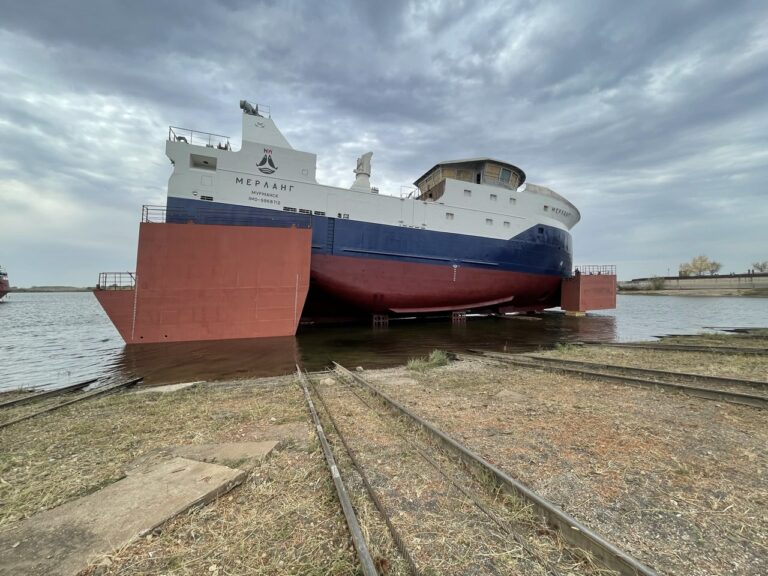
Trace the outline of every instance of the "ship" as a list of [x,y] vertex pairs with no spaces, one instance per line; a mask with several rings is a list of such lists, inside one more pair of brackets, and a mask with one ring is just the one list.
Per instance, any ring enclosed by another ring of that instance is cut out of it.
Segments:
[[136,272],[102,273],[95,293],[126,342],[256,337],[294,334],[300,319],[311,311],[345,310],[348,315],[390,316],[480,312],[506,313],[540,311],[561,304],[564,279],[572,278],[573,248],[570,231],[580,220],[580,212],[569,200],[547,187],[527,182],[524,170],[513,164],[486,156],[438,162],[399,194],[383,194],[371,184],[372,151],[358,157],[349,189],[317,182],[317,155],[295,149],[278,128],[268,108],[242,101],[242,145],[236,151],[227,136],[170,126],[165,151],[173,166],[165,206],[144,206],[140,230]]
[[2,299],[8,294],[10,290],[10,286],[7,273],[0,265],[0,299]]

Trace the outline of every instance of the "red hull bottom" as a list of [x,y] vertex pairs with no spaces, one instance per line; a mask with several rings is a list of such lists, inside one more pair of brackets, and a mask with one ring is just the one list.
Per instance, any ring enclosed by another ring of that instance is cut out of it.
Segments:
[[140,228],[135,289],[126,290],[96,289],[95,295],[126,343],[151,343],[289,336],[295,333],[309,286],[309,266],[311,255],[311,230],[292,228],[262,228],[241,226],[141,223]]
[[340,298],[363,311],[379,314],[397,313],[412,314],[457,310],[476,310],[502,307],[507,310],[539,310],[560,305],[561,277],[474,268],[431,265],[327,255],[313,255],[311,269],[312,278],[324,291]]
[[1,281],[0,282],[0,299],[1,299],[8,294],[10,290],[10,286],[8,282],[5,280]]

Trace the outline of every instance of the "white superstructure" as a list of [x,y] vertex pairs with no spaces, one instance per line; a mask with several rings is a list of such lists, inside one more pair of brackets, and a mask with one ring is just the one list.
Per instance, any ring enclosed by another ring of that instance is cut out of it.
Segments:
[[[569,201],[547,188],[530,184],[517,186],[525,178],[520,170],[518,180],[488,179],[488,172],[495,169],[504,175],[515,167],[490,159],[482,158],[437,164],[424,178],[441,167],[446,174],[433,184],[440,189],[432,198],[423,184],[418,193],[405,197],[383,194],[370,187],[370,155],[365,155],[358,164],[355,184],[349,189],[318,184],[316,180],[316,155],[294,149],[270,118],[243,101],[243,134],[241,150],[233,151],[225,137],[204,134],[208,141],[198,144],[202,133],[171,129],[165,151],[175,167],[168,185],[168,199],[198,200],[221,204],[316,215],[379,224],[500,239],[511,238],[538,223],[567,231],[580,220],[579,212]],[[455,165],[465,167],[451,172],[448,168]]]

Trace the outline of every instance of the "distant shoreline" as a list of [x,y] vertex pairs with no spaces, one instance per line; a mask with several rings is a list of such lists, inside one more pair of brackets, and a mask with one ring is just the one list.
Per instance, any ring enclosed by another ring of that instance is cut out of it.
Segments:
[[40,293],[63,292],[89,292],[95,289],[92,287],[81,287],[59,286],[34,286],[36,287],[24,288],[12,287],[8,293]]
[[689,289],[677,290],[673,289],[649,290],[618,290],[616,294],[625,295],[667,296],[685,296],[708,297],[731,297],[764,298],[768,297],[768,290],[764,289],[745,289],[723,288],[721,289]]

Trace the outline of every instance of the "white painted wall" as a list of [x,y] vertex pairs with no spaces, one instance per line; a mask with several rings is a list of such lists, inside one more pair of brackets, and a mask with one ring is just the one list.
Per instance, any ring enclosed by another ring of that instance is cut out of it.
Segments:
[[[173,141],[167,141],[166,152],[174,164],[174,171],[169,180],[168,197],[199,199],[203,196],[212,197],[214,202],[256,207],[282,211],[286,207],[325,212],[327,216],[348,215],[349,219],[397,226],[403,226],[492,238],[507,239],[537,224],[544,224],[568,231],[579,219],[578,211],[568,202],[541,192],[534,187],[530,190],[513,190],[502,187],[447,179],[443,196],[437,201],[423,201],[367,191],[353,190],[321,185],[316,182],[316,155],[293,149],[270,119],[243,114],[243,145],[239,151],[225,150]],[[191,153],[216,159],[216,170],[192,167],[190,160]],[[272,174],[260,174],[257,165],[266,153],[270,153],[277,170]],[[450,220],[446,213],[454,214]]]

